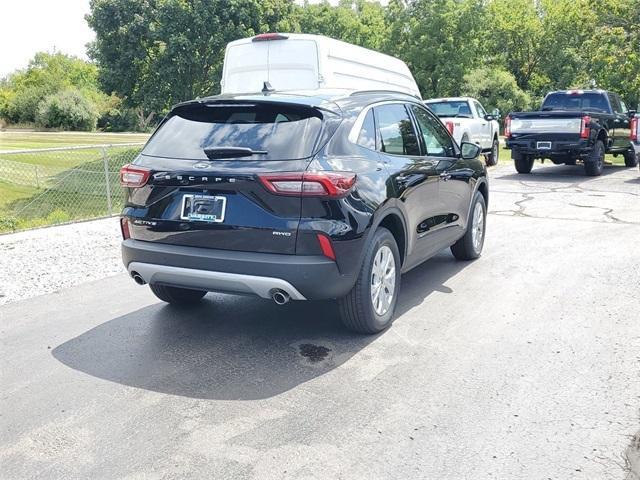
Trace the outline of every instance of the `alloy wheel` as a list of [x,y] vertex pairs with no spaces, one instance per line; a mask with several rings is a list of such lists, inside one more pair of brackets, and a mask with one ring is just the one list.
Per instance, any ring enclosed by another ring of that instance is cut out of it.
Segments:
[[476,252],[479,252],[482,246],[484,234],[484,223],[485,221],[483,207],[480,202],[476,202],[473,213],[472,222],[472,239],[473,247]]
[[392,250],[386,245],[382,245],[375,254],[371,275],[371,300],[373,308],[377,315],[381,316],[387,313],[392,303],[395,294],[396,278],[396,269],[394,256]]

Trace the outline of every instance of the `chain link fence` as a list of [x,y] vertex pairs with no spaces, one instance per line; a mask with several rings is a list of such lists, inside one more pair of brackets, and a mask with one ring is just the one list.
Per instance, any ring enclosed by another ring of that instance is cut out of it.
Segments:
[[0,234],[36,227],[109,216],[119,213],[124,203],[124,193],[119,183],[119,170],[125,164],[132,162],[141,150],[143,143],[123,144],[8,151],[0,152]]

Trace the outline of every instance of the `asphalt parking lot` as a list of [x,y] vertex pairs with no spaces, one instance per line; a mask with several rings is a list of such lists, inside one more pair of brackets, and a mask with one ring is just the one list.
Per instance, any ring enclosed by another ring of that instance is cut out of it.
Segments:
[[510,164],[491,169],[491,193],[485,254],[476,262],[456,262],[447,250],[404,276],[397,318],[391,329],[377,336],[358,336],[343,331],[332,303],[291,303],[281,308],[266,300],[210,294],[197,308],[181,310],[159,303],[151,293],[121,274],[0,307],[1,366],[0,477],[4,479],[42,478],[143,479],[203,478],[238,479],[624,479],[631,438],[640,428],[640,176],[637,169],[607,167],[602,177],[584,177],[582,167],[537,166],[531,176],[517,176]]

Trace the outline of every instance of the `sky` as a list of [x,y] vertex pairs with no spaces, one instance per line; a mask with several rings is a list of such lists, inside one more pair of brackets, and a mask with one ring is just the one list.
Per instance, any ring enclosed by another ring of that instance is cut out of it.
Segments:
[[25,68],[35,53],[39,51],[60,51],[86,59],[86,44],[94,39],[94,34],[84,19],[84,15],[89,12],[89,0],[0,0],[0,78],[18,68]]
[[[85,14],[89,13],[89,0],[0,0],[0,79],[16,69],[25,68],[37,51],[59,51],[86,59],[86,44],[94,40],[95,34],[88,26],[84,18]],[[333,4],[337,4],[339,0],[329,0]],[[389,3],[383,0],[383,4]]]

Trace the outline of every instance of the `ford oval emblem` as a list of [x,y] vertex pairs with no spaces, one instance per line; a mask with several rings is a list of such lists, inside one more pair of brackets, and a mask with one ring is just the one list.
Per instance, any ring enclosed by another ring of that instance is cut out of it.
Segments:
[[211,167],[212,166],[208,163],[204,162],[200,162],[193,165],[193,168],[200,169],[206,169]]

